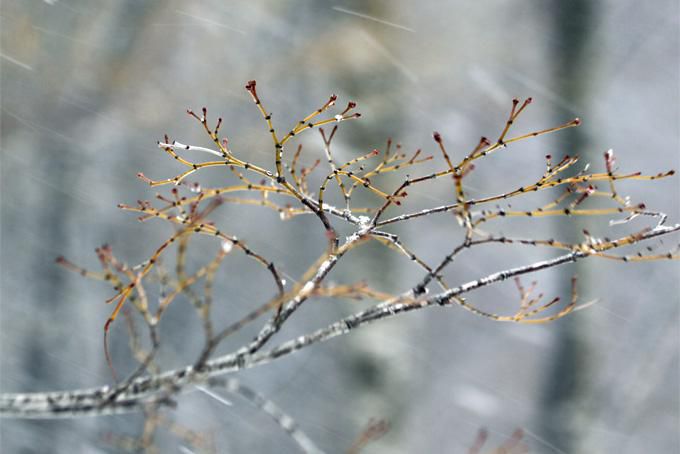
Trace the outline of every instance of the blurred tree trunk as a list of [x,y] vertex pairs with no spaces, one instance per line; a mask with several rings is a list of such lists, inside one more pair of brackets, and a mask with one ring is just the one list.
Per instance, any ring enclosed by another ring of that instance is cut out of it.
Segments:
[[[404,108],[395,98],[394,93],[400,93],[404,88],[405,79],[384,54],[398,55],[399,44],[395,37],[400,35],[390,28],[348,15],[348,20],[356,23],[354,38],[359,46],[365,46],[374,54],[371,65],[362,72],[355,72],[350,78],[345,74],[332,83],[343,91],[351,94],[363,106],[372,105],[371,117],[380,118],[378,125],[363,121],[353,125],[352,135],[347,142],[353,158],[376,148],[384,152],[388,137],[394,138],[390,152],[395,153],[395,145],[400,141],[405,121]],[[350,401],[348,407],[354,409],[355,419],[354,423],[362,427],[372,418],[389,420],[392,430],[398,430],[400,419],[409,403],[407,395],[400,391],[409,378],[400,373],[411,369],[390,367],[392,357],[409,358],[409,352],[405,349],[395,354],[395,350],[408,343],[385,346],[385,338],[408,338],[402,327],[376,325],[375,329],[359,331],[348,339],[350,354],[344,355],[339,367],[353,384],[354,392],[347,396]],[[357,268],[354,280],[362,280],[367,270],[380,270],[373,277],[377,285],[384,289],[400,289],[398,269],[401,262],[395,251],[383,246],[376,245],[362,267]],[[382,2],[371,1],[350,3],[349,9],[378,18],[388,18],[396,12],[398,7]],[[376,452],[392,452],[399,449],[398,445],[390,444],[389,438],[371,447]],[[397,179],[393,176],[380,181],[387,188],[398,186]],[[354,203],[361,204],[359,196]],[[395,443],[400,439],[393,437]]]
[[[547,371],[538,414],[542,437],[550,444],[567,453],[581,452],[579,439],[588,425],[590,416],[587,410],[588,390],[588,379],[591,372],[587,332],[582,317],[566,317],[551,327],[557,331]],[[595,74],[588,52],[597,20],[597,3],[587,0],[552,0],[546,12],[552,24],[549,53],[553,66],[554,89],[558,96],[579,110],[578,112],[565,112],[566,106],[556,106],[557,123],[572,115],[587,116],[590,103],[589,83]],[[582,127],[570,129],[556,137],[556,149],[560,155],[567,154],[579,154],[583,163],[597,160],[594,150],[590,150],[586,131],[588,126],[587,122]],[[557,221],[554,227],[557,236],[577,240],[585,223]],[[582,295],[590,285],[585,265],[581,262],[572,269],[578,277],[578,287]],[[569,279],[563,275],[558,285],[560,295],[569,295],[571,290]]]
[[[8,80],[5,86],[9,92],[3,105],[3,136],[16,137],[8,151],[31,165],[29,174],[22,169],[14,172],[3,171],[3,187],[24,187],[25,200],[16,201],[16,207],[3,205],[3,221],[9,225],[25,224],[26,209],[34,213],[34,223],[25,227],[42,243],[44,253],[11,262],[12,272],[31,277],[38,270],[45,270],[45,263],[52,264],[57,255],[76,256],[83,250],[95,246],[80,244],[73,233],[74,198],[69,192],[69,186],[80,179],[83,166],[70,164],[68,159],[76,155],[83,160],[94,159],[83,143],[76,141],[80,128],[91,126],[92,112],[102,112],[111,101],[112,88],[134,45],[137,32],[142,31],[152,9],[136,1],[128,1],[103,14],[86,11],[86,15],[73,14],[71,10],[52,8],[50,4],[22,5],[11,12],[17,19],[20,40],[9,46],[14,53],[23,50],[23,41],[39,43],[36,52],[43,53],[37,66],[16,87]],[[42,329],[46,326],[67,326],[82,316],[64,295],[69,295],[64,270],[55,265],[49,267],[47,272],[35,277],[25,292],[25,299],[40,302],[40,312],[32,316],[41,322],[31,325],[34,329],[21,332],[22,369],[27,372],[20,389],[25,391],[51,388],[59,377],[71,377],[74,372],[73,364],[61,361],[49,346],[59,346],[61,356],[75,345],[64,337],[64,330]],[[76,435],[64,429],[65,425],[37,420],[9,423],[27,427],[34,437],[28,443],[39,452],[73,452],[86,437],[87,425],[83,424]],[[3,242],[2,248],[5,258],[23,256],[21,243]],[[63,100],[70,97],[87,99],[86,108],[75,109]],[[83,66],[93,68],[96,76],[93,80],[82,77],[79,73]],[[42,193],[55,188],[63,192],[64,196],[48,197]],[[84,347],[78,346],[80,355],[85,355]],[[17,447],[7,444],[8,453]],[[21,28],[19,23],[36,24]],[[69,34],[62,34],[57,30],[68,30]],[[34,174],[38,180],[27,179]],[[91,362],[84,360],[82,367]]]

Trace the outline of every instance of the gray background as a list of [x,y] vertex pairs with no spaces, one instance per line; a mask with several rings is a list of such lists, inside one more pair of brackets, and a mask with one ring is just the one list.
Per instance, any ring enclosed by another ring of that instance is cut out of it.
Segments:
[[[364,118],[340,128],[335,155],[346,160],[383,145],[389,135],[410,151],[422,146],[428,154],[436,151],[430,132],[440,130],[454,156],[470,149],[480,135],[497,136],[513,97],[533,96],[534,103],[516,126],[518,132],[545,128],[579,116],[585,124],[577,130],[518,145],[484,162],[469,180],[470,195],[495,194],[532,181],[544,171],[543,155],[578,154],[601,170],[603,151],[614,148],[622,171],[656,172],[678,167],[679,46],[677,1],[391,1],[285,2],[6,1],[0,6],[1,154],[0,391],[42,391],[100,385],[111,381],[101,348],[102,326],[111,308],[103,304],[111,290],[54,266],[54,257],[61,255],[95,269],[94,248],[106,242],[128,263],[142,262],[172,231],[160,222],[141,224],[114,206],[154,195],[134,174],[140,170],[157,179],[172,176],[179,170],[154,144],[166,131],[181,142],[208,145],[207,138],[183,110],[207,106],[213,118],[220,114],[233,148],[254,162],[272,165],[268,133],[242,86],[252,78],[281,130],[336,92],[342,101],[357,100]],[[343,452],[370,417],[389,419],[393,430],[366,452],[466,452],[480,427],[489,428],[491,447],[522,427],[531,452],[676,452],[680,449],[678,373],[678,267],[676,263],[623,264],[589,259],[581,265],[536,275],[543,293],[565,295],[571,273],[578,273],[583,301],[598,297],[600,304],[543,327],[499,324],[458,309],[433,309],[386,321],[239,375],[241,380],[281,405],[324,450]],[[293,442],[266,417],[236,399],[229,409],[197,393],[182,397],[173,418],[184,426],[212,433],[220,452],[297,452]],[[255,208],[223,207],[216,219],[297,277],[324,248],[323,234],[311,218],[280,223],[277,214]],[[141,416],[61,421],[0,421],[0,446],[3,452],[114,452],[105,435],[138,432]],[[216,320],[226,324],[271,295],[260,270],[235,255],[227,260],[219,278]],[[338,268],[330,278],[345,283],[366,277],[380,289],[400,291],[415,283],[421,272],[395,253],[371,246]],[[163,365],[174,368],[191,361],[203,341],[199,323],[186,304],[175,304],[163,322]],[[453,284],[552,255],[545,250],[489,247],[465,256],[446,274]],[[393,229],[430,263],[441,258],[459,236],[451,216],[435,216]],[[669,215],[673,223],[680,218],[677,177],[650,184],[626,183],[619,190]],[[357,303],[320,301],[303,309],[280,336],[280,341],[321,326],[361,307]],[[580,223],[549,220],[497,223],[498,230],[525,236],[578,238]],[[512,283],[483,290],[470,297],[484,307],[510,313],[518,302]],[[411,207],[441,205],[451,199],[450,187],[440,184],[412,191]],[[111,333],[116,366],[129,370],[122,322]],[[320,140],[314,131],[300,139],[307,147],[306,164],[321,156]],[[200,265],[216,244],[196,241],[192,265]],[[163,433],[158,441],[164,452],[178,452],[178,439]],[[253,327],[226,343],[223,352],[251,336]],[[220,172],[205,172],[205,181],[220,182]],[[606,218],[588,226],[602,231]]]

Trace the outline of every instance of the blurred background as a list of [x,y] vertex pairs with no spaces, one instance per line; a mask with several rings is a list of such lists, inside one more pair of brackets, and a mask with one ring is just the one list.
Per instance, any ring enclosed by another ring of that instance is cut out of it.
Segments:
[[[390,136],[408,151],[436,152],[431,131],[440,130],[451,154],[461,157],[484,135],[495,139],[503,126],[513,97],[533,96],[534,102],[514,127],[519,134],[582,118],[581,128],[518,144],[482,162],[467,181],[470,196],[497,194],[534,181],[544,172],[544,155],[578,154],[597,171],[603,169],[602,152],[613,147],[621,170],[654,173],[679,167],[679,5],[676,0],[465,1],[165,1],[4,0],[0,6],[1,150],[0,392],[22,392],[75,389],[111,383],[100,340],[112,290],[55,266],[59,254],[96,270],[94,248],[108,242],[118,257],[134,265],[146,259],[173,231],[162,222],[138,223],[135,216],[117,209],[115,204],[153,198],[154,191],[134,176],[139,170],[156,179],[174,176],[180,169],[155,144],[166,133],[184,143],[209,146],[208,137],[183,111],[208,106],[210,117],[224,117],[223,132],[239,155],[272,166],[271,138],[243,86],[251,78],[281,131],[337,93],[340,107],[349,99],[358,101],[362,120],[341,125],[334,148],[340,162],[383,146]],[[387,320],[243,373],[237,378],[279,404],[321,448],[331,453],[346,450],[370,418],[389,419],[392,430],[366,453],[466,452],[483,426],[490,432],[489,448],[504,441],[519,427],[532,453],[678,452],[680,448],[679,351],[680,282],[677,263],[625,264],[592,259],[536,275],[542,293],[568,298],[570,276],[578,274],[581,302],[599,298],[597,305],[549,325],[532,326],[496,323],[457,308],[434,308]],[[229,408],[199,393],[189,393],[168,416],[181,426],[210,434],[220,452],[297,452],[297,447],[271,420],[236,397]],[[304,217],[282,222],[277,214],[257,207],[225,206],[215,217],[221,228],[247,241],[296,279],[322,252],[326,242],[317,221]],[[0,420],[0,450],[7,453],[74,452],[118,452],[110,434],[139,434],[143,417],[135,415],[53,421]],[[223,326],[272,296],[266,274],[236,253],[227,259],[218,276],[215,322]],[[392,251],[371,245],[336,269],[329,278],[343,284],[366,278],[380,290],[404,291],[418,281],[422,271]],[[166,369],[192,362],[204,338],[193,309],[177,300],[163,319],[161,362]],[[451,284],[554,256],[554,251],[490,247],[463,256],[445,274]],[[460,240],[460,230],[451,215],[438,215],[392,228],[423,258],[434,264]],[[609,220],[548,219],[531,221],[507,220],[493,224],[494,231],[537,238],[558,237],[577,241],[584,226],[601,236]],[[306,333],[365,307],[367,302],[320,301],[303,307],[273,343]],[[680,215],[678,177],[655,182],[619,184],[619,191],[678,222]],[[512,282],[469,295],[480,307],[511,314],[519,302]],[[452,188],[444,183],[409,191],[409,209],[449,203]],[[112,355],[121,371],[132,370],[123,322],[112,329]],[[306,166],[323,155],[317,131],[303,134]],[[189,266],[201,266],[216,243],[196,241]],[[182,452],[178,438],[163,432],[157,441],[163,452]],[[225,353],[252,336],[257,324],[224,344]],[[612,237],[643,226],[644,219],[614,229]],[[205,171],[203,181],[219,184],[223,173]],[[555,193],[533,198],[528,207],[547,202]],[[402,180],[397,176],[380,180],[386,188]],[[660,247],[672,249],[677,236]]]

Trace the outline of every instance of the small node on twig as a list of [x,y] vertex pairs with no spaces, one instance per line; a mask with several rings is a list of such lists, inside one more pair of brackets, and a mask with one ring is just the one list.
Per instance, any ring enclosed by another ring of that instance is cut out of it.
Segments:
[[152,180],[144,175],[142,172],[138,172],[136,176],[143,181],[151,185],[153,184],[153,180]]
[[349,101],[347,107],[339,114],[344,117],[348,112],[355,108],[356,108],[357,104],[355,102],[351,101]]
[[254,93],[256,88],[256,82],[255,80],[251,80],[249,81],[248,81],[245,87],[246,90],[252,93]]

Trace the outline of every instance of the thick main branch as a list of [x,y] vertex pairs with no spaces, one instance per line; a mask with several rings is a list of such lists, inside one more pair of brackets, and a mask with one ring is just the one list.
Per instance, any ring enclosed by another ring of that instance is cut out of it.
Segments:
[[[165,398],[186,389],[188,385],[204,382],[213,377],[261,365],[309,346],[344,334],[374,321],[435,305],[445,306],[454,304],[454,299],[462,294],[517,276],[539,271],[582,259],[591,255],[585,251],[573,251],[555,258],[497,272],[440,293],[413,302],[413,289],[393,301],[387,301],[343,319],[313,333],[285,342],[270,350],[255,353],[237,352],[209,360],[199,373],[190,366],[156,375],[137,378],[122,391],[111,398],[113,388],[106,386],[99,388],[57,392],[0,395],[0,416],[18,418],[52,418],[89,416],[122,413],[136,410],[151,400]],[[680,223],[670,227],[658,227],[640,236],[640,241],[680,231]],[[286,304],[295,305],[292,300]]]

